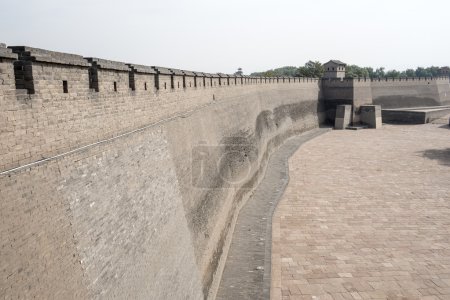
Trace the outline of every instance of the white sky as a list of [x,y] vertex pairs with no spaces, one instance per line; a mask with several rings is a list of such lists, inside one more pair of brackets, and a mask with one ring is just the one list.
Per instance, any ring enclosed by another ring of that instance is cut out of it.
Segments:
[[300,66],[310,59],[325,62],[331,59],[338,59],[350,64],[377,67],[384,66],[388,69],[404,69],[417,66],[450,65],[450,1],[446,0],[312,0],[308,1],[298,0],[129,0],[0,0],[0,41],[10,45],[23,45],[114,60],[200,71],[232,73],[241,66],[246,74],[288,65]]

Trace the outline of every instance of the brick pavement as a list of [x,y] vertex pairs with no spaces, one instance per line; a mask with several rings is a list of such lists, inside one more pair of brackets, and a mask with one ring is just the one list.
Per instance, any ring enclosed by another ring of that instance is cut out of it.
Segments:
[[415,126],[396,126],[384,125],[381,130],[332,131],[306,143],[290,158],[290,182],[278,206],[273,219],[272,270],[271,298],[277,299],[450,299],[450,129],[441,123]]

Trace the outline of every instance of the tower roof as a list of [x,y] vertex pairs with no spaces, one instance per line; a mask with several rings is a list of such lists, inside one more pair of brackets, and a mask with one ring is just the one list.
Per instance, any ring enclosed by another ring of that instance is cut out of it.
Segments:
[[330,60],[330,61],[324,64],[324,65],[332,63],[337,65],[346,66],[346,63],[343,62],[339,60]]

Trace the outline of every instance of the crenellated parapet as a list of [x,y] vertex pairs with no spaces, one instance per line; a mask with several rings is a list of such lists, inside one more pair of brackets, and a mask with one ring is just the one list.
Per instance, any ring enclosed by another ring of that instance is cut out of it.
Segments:
[[235,75],[220,73],[215,74],[154,66],[147,66],[78,55],[52,51],[25,46],[11,46],[7,48],[5,44],[1,44],[0,51],[0,57],[4,64],[11,64],[7,67],[14,72],[14,85],[16,90],[25,91],[32,98],[38,98],[51,99],[55,97],[83,97],[88,96],[97,97],[101,95],[120,95],[124,93],[163,93],[202,88],[223,88],[227,87],[272,84],[310,83],[319,81],[319,79],[311,78],[283,77],[262,77]]
[[392,78],[388,77],[382,78],[373,78],[372,77],[371,82],[376,83],[387,83],[385,82],[392,83],[400,83],[411,82],[415,83],[419,82],[420,83],[424,83],[434,81],[448,81],[448,77],[446,76],[435,76],[433,77],[406,77]]
[[[225,99],[236,98],[247,92],[263,92],[269,90],[295,90],[302,94],[312,91],[330,106],[349,104],[354,105],[354,122],[358,117],[358,107],[376,102],[383,105],[391,104],[400,99],[398,105],[405,103],[431,103],[436,105],[450,103],[450,89],[447,77],[422,78],[376,79],[363,78],[325,79],[281,76],[271,77],[249,76],[219,73],[208,73],[155,66],[149,66],[70,54],[23,46],[7,47],[0,43],[0,110],[2,126],[6,129],[0,145],[0,169],[8,169],[50,155],[54,155],[75,147],[120,134],[126,130],[138,128],[165,118]],[[20,120],[13,123],[7,120]]]
[[89,85],[90,89],[96,92],[110,93],[125,92],[129,92],[131,84],[130,78],[130,74],[132,71],[129,65],[125,63],[106,60],[98,58],[85,58],[91,64],[89,70]]
[[[303,78],[261,77],[224,74],[215,74],[171,68],[113,61],[94,57],[87,57],[24,46],[7,47],[1,43],[0,48],[0,125],[3,130],[0,134],[0,170],[4,171],[107,138],[115,137],[125,132],[221,101],[238,97],[246,90],[252,93],[262,93],[270,89],[298,90],[319,89],[318,79]],[[305,87],[292,86],[294,83]]]
[[26,89],[29,94],[38,94],[42,96],[46,99],[50,99],[51,97],[69,93],[83,94],[87,93],[89,88],[88,81],[88,70],[91,65],[81,56],[77,55],[57,52],[23,46],[8,47],[18,55],[18,60],[14,61],[15,84],[17,89]]
[[128,64],[129,68],[130,66],[129,77],[130,89],[138,93],[143,92],[143,93],[154,92],[156,88],[155,78],[156,70],[149,66],[140,65],[134,64]]

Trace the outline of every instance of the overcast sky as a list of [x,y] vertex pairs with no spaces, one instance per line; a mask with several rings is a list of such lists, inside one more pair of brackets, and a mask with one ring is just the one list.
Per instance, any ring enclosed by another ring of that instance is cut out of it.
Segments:
[[232,73],[241,66],[246,74],[288,65],[299,66],[310,60],[325,62],[331,59],[339,59],[347,63],[375,67],[384,66],[390,69],[404,69],[417,66],[450,65],[450,0],[313,0],[307,1],[297,0],[136,0],[0,0],[0,41],[10,45],[23,45],[114,60],[200,71]]

